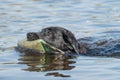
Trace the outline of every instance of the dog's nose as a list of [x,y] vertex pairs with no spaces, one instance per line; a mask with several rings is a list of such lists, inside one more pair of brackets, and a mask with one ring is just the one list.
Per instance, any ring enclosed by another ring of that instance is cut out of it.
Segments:
[[40,38],[39,37],[35,32],[31,32],[27,33],[27,40],[30,41],[36,40]]

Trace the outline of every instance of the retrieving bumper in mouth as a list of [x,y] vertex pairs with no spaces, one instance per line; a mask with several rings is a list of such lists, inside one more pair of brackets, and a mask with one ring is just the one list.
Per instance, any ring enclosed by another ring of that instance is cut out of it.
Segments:
[[27,49],[29,49],[42,53],[59,53],[63,54],[65,53],[61,50],[55,47],[50,45],[43,40],[41,39],[36,40],[32,41],[28,41],[25,39],[18,41],[18,45],[17,43],[18,47],[19,47]]

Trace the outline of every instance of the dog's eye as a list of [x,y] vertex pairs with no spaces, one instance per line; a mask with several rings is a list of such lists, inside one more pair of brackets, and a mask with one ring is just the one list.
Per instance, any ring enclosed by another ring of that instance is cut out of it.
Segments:
[[50,36],[51,35],[51,31],[46,30],[45,32],[45,36]]
[[48,31],[47,30],[47,34],[50,34],[52,32]]

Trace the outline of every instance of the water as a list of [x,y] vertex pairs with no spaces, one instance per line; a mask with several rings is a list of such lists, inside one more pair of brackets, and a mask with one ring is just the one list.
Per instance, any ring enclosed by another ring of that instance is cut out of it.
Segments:
[[15,51],[13,47],[17,45],[17,41],[24,38],[27,32],[34,31],[39,31],[43,28],[47,27],[48,26],[61,26],[68,29],[74,33],[76,37],[77,38],[92,37],[96,40],[107,39],[120,39],[119,35],[120,35],[120,1],[118,0],[84,0],[0,0],[0,80],[23,80],[27,79],[31,80],[35,79],[36,80],[86,80],[93,80],[97,79],[98,80],[119,80],[120,78],[120,63],[120,59],[118,58],[96,57],[89,57],[81,56],[74,58],[68,58],[56,59],[56,56],[40,55],[42,56],[30,56],[22,55],[19,52]]

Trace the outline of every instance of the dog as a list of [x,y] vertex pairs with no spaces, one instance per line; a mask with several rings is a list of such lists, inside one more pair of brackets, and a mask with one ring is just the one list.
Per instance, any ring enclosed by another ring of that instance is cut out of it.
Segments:
[[[64,28],[60,27],[48,27],[43,29],[39,32],[31,32],[27,33],[27,40],[30,41],[36,40],[39,39],[43,39],[44,40],[51,45],[63,51],[69,51],[74,52],[78,54],[80,53],[80,45],[72,32]],[[84,51],[81,50],[83,53],[85,50]]]
[[[120,49],[119,44],[120,40],[104,40],[100,41],[98,40],[96,44],[96,42],[94,43],[89,44],[89,43],[84,42],[84,39],[83,42],[77,42],[80,40],[78,40],[77,40],[72,32],[64,28],[60,27],[48,27],[43,29],[39,32],[31,32],[27,33],[27,40],[30,41],[36,40],[38,39],[42,39],[51,45],[65,52],[69,51],[70,52],[79,54],[89,56],[103,56],[114,57],[118,56],[116,57],[120,56]],[[81,41],[83,40],[79,39],[81,40]]]

